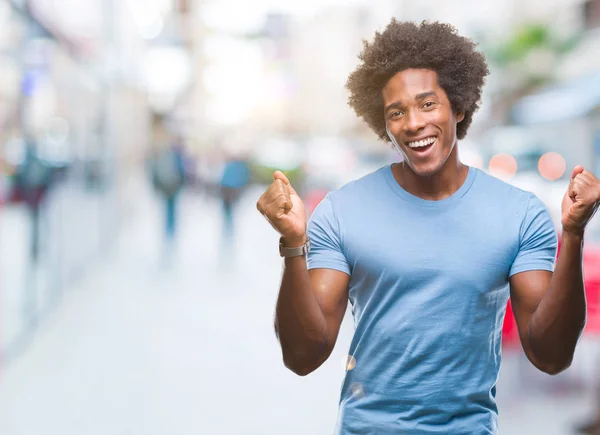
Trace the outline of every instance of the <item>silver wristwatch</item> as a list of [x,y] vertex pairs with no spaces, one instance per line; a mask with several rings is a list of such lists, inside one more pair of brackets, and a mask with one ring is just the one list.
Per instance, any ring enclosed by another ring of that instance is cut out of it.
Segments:
[[310,241],[308,237],[304,245],[297,247],[291,247],[293,248],[283,246],[282,239],[280,237],[279,248],[280,256],[286,258],[306,255],[310,250]]

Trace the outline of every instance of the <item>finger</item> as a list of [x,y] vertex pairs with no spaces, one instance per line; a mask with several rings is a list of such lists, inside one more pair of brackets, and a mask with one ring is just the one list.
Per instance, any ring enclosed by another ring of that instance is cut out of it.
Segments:
[[292,206],[291,200],[288,194],[282,193],[276,197],[266,206],[267,213],[275,216],[279,216],[281,210],[285,213],[289,212],[291,210]]
[[584,167],[581,165],[576,165],[572,171],[570,179],[571,177],[572,181],[576,176],[584,171]]
[[267,209],[275,200],[278,196],[283,195],[289,195],[289,191],[281,180],[277,180],[271,184],[266,191],[262,194],[257,203],[257,208],[260,212],[264,214]]
[[279,171],[275,171],[273,175],[273,177],[274,181],[279,180],[280,180],[287,186],[291,186],[291,184],[289,180],[285,174],[283,172]]
[[284,197],[280,197],[278,201],[278,205],[280,209],[282,209],[284,214],[287,214],[292,208],[292,203],[288,195]]
[[576,192],[579,193],[584,192],[588,189],[592,188],[595,184],[594,180],[582,173],[576,176],[571,183],[575,189],[576,188],[577,188]]
[[598,182],[597,178],[590,171],[584,170],[582,173],[578,174],[575,178],[575,180],[582,180],[586,182],[588,184],[594,184]]
[[576,186],[575,179],[571,179],[571,180],[568,187],[568,196],[572,199],[570,200],[575,201],[576,197],[576,193],[575,188]]
[[289,213],[292,208],[292,204],[288,197],[281,195],[274,200],[267,208],[265,214],[268,217],[273,220],[278,220],[283,216]]
[[587,179],[585,175],[582,173],[580,173],[570,180],[570,184],[583,184],[587,183]]
[[584,179],[580,178],[575,180],[571,184],[569,188],[569,195],[574,202],[578,202],[585,201],[585,199],[588,195],[589,189],[589,185]]
[[271,186],[269,190],[271,195],[276,194],[283,193],[281,192],[288,193],[289,193],[289,189],[284,181],[280,179],[275,179]]
[[571,182],[569,186],[569,195],[573,198],[577,197],[584,202],[589,200],[596,201],[600,192],[600,185],[596,178],[589,171],[585,171],[582,173],[577,175]]
[[296,192],[286,175],[283,172],[279,171],[275,171],[274,176],[273,174],[274,180],[281,180],[285,185],[291,194],[296,194]]
[[284,194],[289,195],[289,189],[286,188],[284,183],[280,179],[273,182],[263,194],[261,198],[261,202],[262,202],[265,209],[269,205],[273,203],[274,199],[278,196]]

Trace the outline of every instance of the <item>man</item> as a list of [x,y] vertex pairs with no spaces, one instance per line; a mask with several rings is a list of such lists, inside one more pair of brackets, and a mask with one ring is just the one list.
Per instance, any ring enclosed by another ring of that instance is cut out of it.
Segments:
[[342,388],[337,434],[497,434],[496,384],[501,361],[501,330],[509,290],[525,354],[538,369],[553,375],[568,368],[587,316],[582,276],[582,247],[585,227],[600,202],[600,181],[581,166],[575,168],[562,205],[562,247],[555,266],[556,234],[548,212],[537,197],[459,162],[457,140],[464,138],[478,106],[487,69],[484,58],[469,39],[459,36],[451,25],[436,23],[411,24],[394,20],[360,53],[362,62],[349,78],[350,104],[383,141],[390,141],[403,157],[402,163],[386,166],[329,194],[317,207],[307,228],[304,205],[282,172],[274,173],[274,182],[261,197],[256,206],[281,235],[280,250],[286,261],[276,308],[276,326],[285,365],[298,375],[307,375],[323,364],[333,349],[348,300],[352,303],[356,330],[350,348],[351,359]]
[[29,211],[31,226],[30,251],[30,258],[33,263],[37,263],[40,254],[41,222],[41,216],[43,204],[49,190],[53,182],[53,170],[39,155],[33,137],[26,138],[25,158],[22,165],[18,167],[15,173],[15,183],[20,192]]
[[185,166],[183,152],[183,139],[178,137],[175,141],[166,145],[165,148],[159,149],[152,155],[150,164],[152,181],[153,185],[157,192],[161,195],[164,202],[165,220],[165,238],[168,248],[171,249],[176,237],[177,221],[177,204],[178,196],[185,184]]
[[245,158],[241,155],[231,154],[226,160],[220,180],[220,195],[222,204],[224,231],[224,236],[229,237],[233,237],[234,223],[234,210],[244,190],[250,182],[251,175],[249,166]]

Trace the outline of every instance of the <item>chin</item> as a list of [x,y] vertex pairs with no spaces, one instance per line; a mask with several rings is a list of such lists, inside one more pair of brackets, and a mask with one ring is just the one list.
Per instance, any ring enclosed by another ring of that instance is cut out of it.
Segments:
[[434,175],[440,171],[443,167],[443,164],[424,164],[414,165],[408,162],[411,169],[416,175],[423,177],[429,177]]

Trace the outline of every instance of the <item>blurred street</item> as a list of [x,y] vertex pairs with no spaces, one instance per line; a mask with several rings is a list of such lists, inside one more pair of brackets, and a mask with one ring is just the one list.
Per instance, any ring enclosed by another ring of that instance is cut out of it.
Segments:
[[[333,355],[319,370],[301,379],[285,368],[272,323],[282,270],[277,234],[256,210],[256,202],[277,170],[283,171],[303,200],[309,215],[329,191],[402,158],[351,106],[345,82],[360,61],[361,48],[393,20],[449,22],[485,56],[490,73],[468,135],[458,143],[459,161],[537,195],[548,209],[558,234],[562,231],[561,202],[576,164],[600,176],[600,27],[600,0],[492,0],[306,0],[302,2],[225,0],[0,0],[0,253],[0,435],[333,435],[353,324],[349,308]],[[502,328],[503,363],[497,392],[501,435],[570,435],[583,423],[600,421],[600,220],[597,215],[586,228],[583,264],[588,319],[571,368],[554,378],[537,371],[524,357],[510,300]]]
[[[221,239],[221,212],[219,203],[211,197],[186,194],[182,199],[182,226],[176,256],[166,266],[161,251],[160,224],[156,201],[151,192],[141,185],[135,210],[123,228],[117,247],[77,284],[70,287],[63,304],[51,314],[26,353],[5,369],[0,380],[0,433],[4,435],[62,435],[129,434],[133,435],[202,434],[277,435],[332,434],[347,348],[352,334],[351,316],[346,317],[335,352],[320,370],[302,379],[284,369],[272,325],[273,313],[281,265],[276,249],[278,237],[254,208],[261,188],[253,188],[241,199],[236,232],[229,247]],[[522,361],[507,354],[503,370],[503,380],[499,386],[501,434],[518,435],[535,434],[560,435],[571,434],[571,427],[586,415],[591,402],[584,392],[525,393],[516,376]]]

